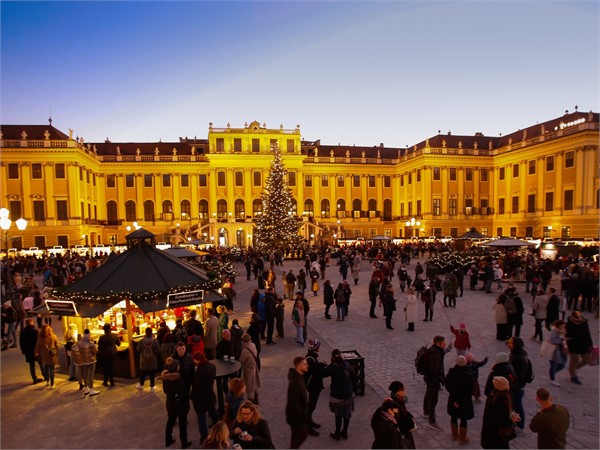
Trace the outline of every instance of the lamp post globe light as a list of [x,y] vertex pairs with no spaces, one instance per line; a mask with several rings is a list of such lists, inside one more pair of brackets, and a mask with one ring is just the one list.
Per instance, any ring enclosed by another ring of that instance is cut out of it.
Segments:
[[413,230],[411,237],[416,237],[415,235],[415,231],[419,230],[420,225],[421,227],[421,222],[416,220],[414,217],[407,221],[405,223],[406,227],[411,227]]
[[[9,293],[11,290],[11,285],[12,277],[10,271],[10,265],[8,262],[8,251],[9,247],[8,242],[9,238],[8,236],[8,232],[12,224],[12,220],[9,219],[10,211],[6,208],[0,208],[0,227],[4,233],[4,238],[7,262],[6,267],[6,293]],[[19,229],[21,237],[27,226],[28,222],[24,218],[20,218],[15,221],[18,231]]]

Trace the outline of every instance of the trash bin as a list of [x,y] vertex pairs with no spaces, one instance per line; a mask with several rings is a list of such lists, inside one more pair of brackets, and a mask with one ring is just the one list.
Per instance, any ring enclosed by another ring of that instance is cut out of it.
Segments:
[[347,361],[353,368],[355,373],[354,384],[353,389],[355,394],[363,396],[365,395],[365,371],[364,358],[358,351],[354,350],[349,350],[345,351],[341,351],[341,355],[345,361]]

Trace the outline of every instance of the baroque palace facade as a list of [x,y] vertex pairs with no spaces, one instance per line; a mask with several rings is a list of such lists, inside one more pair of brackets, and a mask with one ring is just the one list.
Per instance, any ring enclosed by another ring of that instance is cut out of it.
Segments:
[[[220,245],[251,245],[254,219],[262,212],[261,194],[269,172],[273,149],[276,145],[282,154],[303,235],[310,240],[365,237],[458,236],[473,226],[484,234],[526,237],[581,238],[599,236],[599,113],[575,112],[501,136],[438,134],[408,148],[334,146],[302,140],[300,129],[269,128],[255,121],[240,128],[208,128],[208,139],[180,138],[178,142],[132,143],[89,143],[48,125],[2,125],[0,134],[1,180],[0,206],[10,209],[12,221],[22,217],[30,222],[22,236],[15,236],[8,246],[17,248],[109,244],[121,243],[134,222],[157,234],[159,239],[176,243],[195,237]],[[413,217],[420,226],[406,224]]]

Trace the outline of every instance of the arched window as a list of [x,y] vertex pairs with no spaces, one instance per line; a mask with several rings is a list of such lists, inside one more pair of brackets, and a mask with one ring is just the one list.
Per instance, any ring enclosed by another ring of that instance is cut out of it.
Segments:
[[329,218],[330,216],[330,203],[328,199],[322,199],[321,204],[321,217],[324,218]]
[[377,211],[377,200],[375,199],[370,199],[368,202],[368,210],[371,211]]
[[385,199],[383,204],[383,208],[384,220],[391,220],[392,214],[392,201],[389,199]]
[[240,199],[237,199],[234,204],[235,216],[236,219],[244,219],[245,213],[245,205],[244,200]]
[[172,203],[170,200],[166,200],[162,202],[162,212],[165,213],[172,213]]
[[227,217],[227,204],[226,200],[222,199],[221,199],[217,201],[217,218],[220,219],[226,219]]
[[182,200],[180,205],[181,207],[181,219],[184,220],[190,220],[191,218],[191,203],[187,200]]
[[360,217],[361,212],[362,202],[360,199],[356,198],[357,199],[354,199],[352,203],[353,217],[358,218]]
[[209,218],[209,208],[208,201],[204,199],[199,201],[199,219],[203,219],[205,220]]
[[132,222],[137,221],[136,204],[134,201],[130,200],[125,203],[126,219],[127,222]]
[[295,217],[296,216],[298,215],[297,208],[297,200],[294,198],[293,197],[291,201],[292,205],[292,213]]
[[344,199],[338,199],[337,203],[336,204],[337,217],[340,218],[344,218],[346,213],[345,214],[346,208],[346,204]]
[[262,215],[263,208],[262,201],[261,199],[256,199],[253,202],[252,206],[253,210],[253,214],[252,212],[253,217],[257,217],[261,215]]
[[309,217],[313,217],[314,215],[314,204],[312,200],[313,199],[306,199],[304,205],[304,211],[308,216]]
[[154,221],[154,202],[150,200],[146,200],[144,203],[144,220],[147,221]]
[[109,223],[113,223],[117,222],[118,218],[117,207],[117,203],[114,201],[111,201],[107,202],[107,219]]

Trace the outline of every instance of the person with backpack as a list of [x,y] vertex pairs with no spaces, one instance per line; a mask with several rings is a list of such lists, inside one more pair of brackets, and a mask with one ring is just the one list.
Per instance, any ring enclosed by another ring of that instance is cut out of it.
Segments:
[[513,408],[520,416],[520,421],[516,424],[522,431],[525,426],[525,413],[523,405],[524,391],[526,384],[531,383],[534,378],[532,363],[528,357],[528,353],[524,350],[524,341],[520,338],[512,338],[505,342],[510,351],[509,362],[512,366],[517,376],[518,384],[514,392],[513,403]]
[[452,343],[447,348],[444,336],[436,335],[433,340],[433,345],[421,356],[417,362],[417,371],[424,376],[426,387],[426,391],[423,403],[423,408],[424,414],[429,418],[428,427],[438,431],[443,429],[436,423],[435,411],[438,401],[439,391],[445,384],[444,355],[452,349]]
[[145,337],[138,343],[137,350],[140,355],[140,360],[139,364],[140,372],[140,379],[136,389],[143,390],[143,388],[146,376],[148,376],[150,380],[150,392],[155,392],[155,373],[158,366],[159,348],[158,341],[154,338],[151,326],[145,329]]
[[521,327],[523,323],[523,318],[524,308],[522,300],[514,286],[509,285],[505,292],[507,299],[504,305],[507,315],[507,337],[520,337]]

